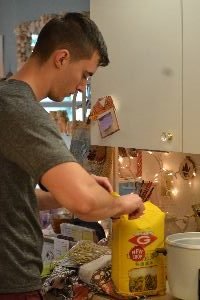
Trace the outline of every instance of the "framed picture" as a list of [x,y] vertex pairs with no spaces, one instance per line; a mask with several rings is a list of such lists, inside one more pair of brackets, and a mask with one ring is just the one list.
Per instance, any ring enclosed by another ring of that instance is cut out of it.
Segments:
[[108,136],[113,134],[114,133],[119,130],[119,127],[115,111],[115,108],[113,107],[106,111],[98,115],[98,116],[97,120],[100,132],[102,138],[104,138]]

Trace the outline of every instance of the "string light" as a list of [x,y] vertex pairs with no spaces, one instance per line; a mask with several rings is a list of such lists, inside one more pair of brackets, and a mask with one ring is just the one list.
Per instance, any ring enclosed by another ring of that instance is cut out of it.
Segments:
[[[125,170],[126,168],[129,172],[130,176],[126,177],[130,179],[131,178],[135,179],[135,177],[136,177],[131,168],[131,162],[134,158],[134,156],[129,154],[129,153],[128,149],[124,148],[123,149],[122,155],[120,155],[118,156],[119,168]],[[120,175],[120,170],[118,174]],[[128,163],[127,161],[128,158]]]
[[177,196],[178,192],[178,189],[177,188],[173,188],[171,191],[171,193],[175,196]]
[[119,156],[118,160],[122,165],[123,160],[122,156]]
[[[158,164],[159,169],[157,173],[155,173],[154,178],[152,181],[156,184],[160,183],[160,190],[161,196],[168,196],[166,197],[176,196],[179,192],[178,188],[174,186],[175,184],[175,180],[173,179],[177,179],[177,175],[180,174],[182,178],[182,173],[180,172],[187,172],[189,169],[184,161],[183,162],[183,166],[181,163],[178,171],[174,171],[169,168],[166,164],[164,166],[163,163],[162,156],[160,155],[168,156],[170,152],[160,153],[155,153],[151,151],[147,151],[148,154],[154,157]],[[143,177],[138,177],[134,175],[132,169],[131,171],[131,166],[130,161],[134,159],[136,157],[132,154],[131,156],[127,149],[125,149],[125,155],[119,155],[118,159],[120,166],[121,169],[128,169],[133,179],[137,181],[141,181]],[[200,168],[200,166],[198,166],[197,167],[193,169],[192,176],[184,178],[185,179],[189,179],[188,184],[191,188],[192,184],[192,177],[196,177],[197,176],[196,171],[198,167]],[[188,158],[186,155],[186,159],[188,159],[192,161],[189,156]],[[128,164],[127,159],[128,157],[129,162]],[[126,156],[126,162],[124,159]]]
[[[181,172],[185,172],[190,171],[190,165],[189,167],[187,166],[188,162],[192,162],[192,166],[194,167],[192,174],[192,177],[191,174],[187,178],[187,174],[184,173],[186,178],[183,178],[185,179],[189,179],[188,182],[189,187],[193,186],[192,185],[192,178],[196,177],[197,176],[196,171],[198,167],[199,167],[200,170],[200,166],[199,166],[195,166],[195,165],[191,158],[186,156],[185,160],[180,166],[179,170],[175,172],[173,170],[169,170],[168,166],[163,166],[163,162],[160,154],[155,154],[151,151],[147,151],[150,155],[154,157],[157,162],[159,167],[159,171],[154,176],[154,180],[155,184],[160,182],[161,194],[163,196],[171,197],[172,196],[176,196],[179,192],[179,190],[175,187],[174,186],[174,179],[177,179],[177,175],[180,174],[182,178],[182,176]],[[163,153],[166,157],[169,153],[169,152],[167,153]],[[184,167],[184,170],[181,169]]]
[[[177,179],[177,174],[181,172],[179,171],[175,172],[171,170],[169,170],[167,166],[163,166],[163,162],[161,158],[161,154],[160,156],[156,156],[152,151],[147,151],[150,155],[154,157],[154,158],[157,162],[159,166],[159,172],[154,175],[154,183],[159,183],[160,181],[161,189],[161,195],[164,196],[177,196],[178,192],[179,192],[177,188],[174,187],[174,178]],[[189,186],[191,187],[192,183],[191,179],[190,181],[188,181]],[[197,176],[196,175],[195,169],[193,172],[193,177]],[[170,153],[163,153],[164,155],[168,155]]]

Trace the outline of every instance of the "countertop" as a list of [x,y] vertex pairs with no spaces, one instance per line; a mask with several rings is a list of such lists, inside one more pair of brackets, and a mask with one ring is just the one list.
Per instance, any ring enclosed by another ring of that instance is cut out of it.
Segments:
[[[150,296],[146,299],[151,300],[176,300],[177,298],[172,297],[170,294],[169,289],[168,282],[166,282],[166,294],[162,296]],[[106,300],[111,299],[110,297],[105,295],[106,296],[102,295],[94,295],[92,298],[92,300]],[[56,298],[52,296],[50,294],[48,295],[43,299],[46,300],[61,300],[63,299]]]
[[[167,294],[163,296],[156,296],[148,297],[148,300],[174,300],[176,299],[168,294]],[[110,298],[106,296],[102,296],[94,295],[92,299],[93,300],[106,300],[110,299]]]
[[[162,296],[156,296],[148,297],[148,300],[175,300],[175,298],[171,296],[167,293],[166,295]],[[92,300],[106,300],[111,299],[109,298],[111,297],[107,296],[94,295],[92,298]],[[45,297],[45,300],[59,300],[59,298],[56,298],[50,295],[49,295]]]

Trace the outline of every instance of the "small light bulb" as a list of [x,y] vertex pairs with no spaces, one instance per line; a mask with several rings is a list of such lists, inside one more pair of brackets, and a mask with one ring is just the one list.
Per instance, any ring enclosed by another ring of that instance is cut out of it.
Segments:
[[120,156],[119,156],[118,160],[121,164],[123,162],[123,158]]
[[178,190],[175,188],[171,190],[172,193],[175,197],[178,193]]
[[169,152],[164,152],[163,154],[166,156],[170,155],[169,154]]

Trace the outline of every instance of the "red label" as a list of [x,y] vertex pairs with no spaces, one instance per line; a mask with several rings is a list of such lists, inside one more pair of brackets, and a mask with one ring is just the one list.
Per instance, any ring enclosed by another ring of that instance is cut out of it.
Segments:
[[131,249],[129,253],[129,257],[134,261],[142,261],[144,259],[145,255],[145,251],[142,247],[138,246],[135,246],[135,247]]
[[133,237],[130,240],[129,238],[129,242],[130,242],[139,246],[143,247],[143,248],[149,245],[157,239],[157,237],[150,233],[151,234],[145,234],[137,235]]

